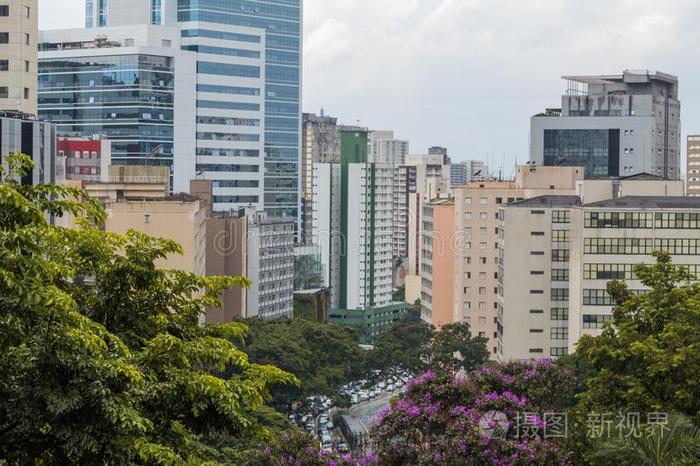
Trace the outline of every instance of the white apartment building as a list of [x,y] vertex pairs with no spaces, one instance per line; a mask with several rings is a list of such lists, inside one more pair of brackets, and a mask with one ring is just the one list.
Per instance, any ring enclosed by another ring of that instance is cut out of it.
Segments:
[[687,138],[687,155],[686,188],[687,195],[693,197],[700,197],[700,135],[689,135]]
[[341,135],[341,164],[324,163],[314,164],[313,240],[321,249],[325,283],[331,290],[331,308],[336,309],[366,309],[383,307],[392,304],[392,193],[393,171],[389,165],[367,162],[367,133],[354,130],[342,130]]

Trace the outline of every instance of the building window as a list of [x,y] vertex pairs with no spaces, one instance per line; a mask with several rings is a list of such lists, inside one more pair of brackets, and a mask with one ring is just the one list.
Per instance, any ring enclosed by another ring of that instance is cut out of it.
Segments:
[[9,98],[8,87],[0,87],[0,98]]
[[570,251],[565,249],[553,249],[552,252],[552,262],[568,262],[570,257]]
[[26,18],[30,18],[31,14],[30,16],[31,11],[29,6],[25,6],[24,9]]
[[24,88],[24,99],[29,99],[30,97],[30,92],[29,88]]
[[529,333],[544,333],[544,330],[542,329],[531,329],[530,328]]
[[3,60],[0,60],[0,71],[8,71],[9,69],[9,60],[5,59],[1,59]]
[[569,270],[567,269],[552,269],[551,278],[552,281],[569,281]]
[[583,329],[599,329],[603,328],[605,323],[612,320],[612,315],[583,315]]
[[569,319],[569,312],[568,308],[551,308],[550,310],[550,314],[551,320],[554,320],[565,321]]
[[544,236],[545,234],[544,232],[538,231],[533,231],[532,233],[531,231],[531,236]]
[[584,228],[622,228],[627,229],[631,228],[638,229],[649,229],[653,228],[653,213],[649,212],[585,212],[584,217]]
[[487,205],[488,201],[487,198],[482,197],[481,199],[480,197],[480,205]]
[[544,312],[543,310],[539,309],[532,309],[528,312],[530,312],[530,314],[543,314]]
[[554,340],[567,340],[568,338],[568,327],[552,327],[550,330],[550,338]]
[[[616,255],[620,254],[629,255],[647,255],[652,253],[654,247],[652,239],[648,238],[584,238],[584,254],[611,254]],[[657,247],[661,245],[657,243]]]
[[156,25],[162,25],[162,0],[151,0],[151,24]]
[[551,347],[550,350],[550,356],[554,357],[558,357],[563,356],[568,354],[568,348],[566,347]]
[[9,33],[5,32],[0,32],[0,44],[8,44],[9,42]]
[[30,34],[26,33],[24,35],[25,41],[25,45],[30,45]]
[[569,242],[570,240],[570,231],[568,230],[553,230],[552,233],[552,242]]
[[530,348],[529,351],[529,353],[534,354],[541,354],[543,353],[543,349],[539,348]]
[[151,218],[150,214],[145,214],[144,217],[144,223],[151,223]]
[[569,224],[570,222],[570,211],[554,210],[556,211],[552,211],[552,223],[565,224]]
[[25,67],[25,72],[30,72],[30,62],[26,60],[24,61]]
[[563,288],[552,288],[550,294],[551,292],[551,300],[554,301],[568,301],[569,299],[569,289]]

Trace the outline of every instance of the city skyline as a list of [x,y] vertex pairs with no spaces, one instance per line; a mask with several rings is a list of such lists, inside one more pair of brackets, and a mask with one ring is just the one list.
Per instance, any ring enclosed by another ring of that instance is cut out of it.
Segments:
[[[632,9],[626,1],[612,6],[598,0],[582,5],[571,1],[502,6],[482,1],[430,0],[406,2],[332,1],[304,0],[304,112],[318,112],[322,106],[329,115],[338,116],[342,124],[359,124],[375,129],[394,129],[396,137],[410,140],[413,153],[426,152],[431,145],[447,146],[454,161],[477,159],[486,161],[496,173],[502,165],[507,176],[516,162],[523,163],[528,159],[529,118],[543,108],[557,106],[564,87],[560,75],[617,73],[622,69],[653,69],[679,76],[681,101],[687,102],[682,117],[682,139],[700,129],[700,115],[692,109],[696,96],[700,97],[700,86],[693,78],[693,58],[700,50],[687,46],[698,33],[693,29],[690,0],[671,1],[674,8],[660,9],[650,1],[635,2]],[[40,28],[82,27],[84,0],[40,1]],[[443,78],[440,86],[433,85],[436,73]],[[531,20],[525,23],[520,20],[526,13]],[[681,166],[685,166],[685,149]]]

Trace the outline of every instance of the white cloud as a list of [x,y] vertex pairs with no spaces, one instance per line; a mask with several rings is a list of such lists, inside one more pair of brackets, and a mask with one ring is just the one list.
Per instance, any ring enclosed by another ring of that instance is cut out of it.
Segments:
[[[490,158],[494,166],[502,165],[504,154],[508,170],[516,154],[521,162],[527,158],[529,117],[546,107],[557,106],[563,85],[559,78],[562,74],[617,73],[625,69],[656,69],[680,76],[684,129],[700,132],[700,117],[692,106],[700,94],[697,65],[700,59],[700,30],[696,26],[697,0],[576,0],[305,0],[304,111],[317,111],[320,107],[348,122],[359,121],[375,128],[394,129],[399,136],[410,139],[413,152],[423,151],[432,144],[446,145],[455,159]],[[40,0],[42,27],[81,26],[83,19],[83,0]]]

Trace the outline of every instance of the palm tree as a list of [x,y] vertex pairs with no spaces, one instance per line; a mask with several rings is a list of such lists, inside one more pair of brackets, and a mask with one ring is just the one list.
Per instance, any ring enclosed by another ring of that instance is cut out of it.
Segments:
[[700,464],[700,431],[687,416],[677,413],[671,413],[668,417],[668,423],[663,425],[657,424],[642,432],[641,436],[623,436],[604,441],[596,447],[591,457],[593,465],[640,466],[692,466]]

